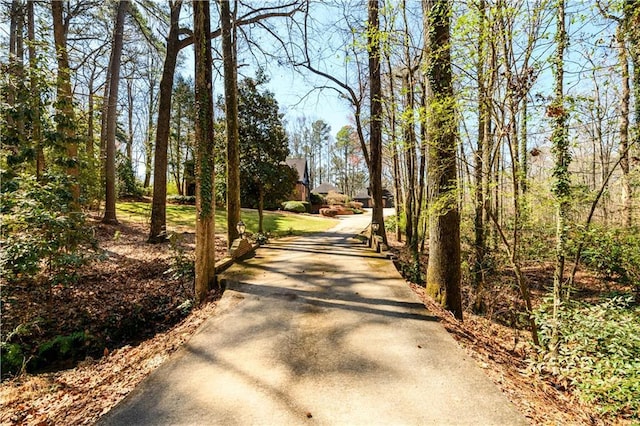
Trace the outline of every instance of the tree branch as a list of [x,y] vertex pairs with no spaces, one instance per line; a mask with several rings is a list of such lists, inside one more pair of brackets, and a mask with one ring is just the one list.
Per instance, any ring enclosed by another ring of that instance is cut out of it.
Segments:
[[[304,10],[305,3],[300,3],[296,1],[288,4],[275,7],[269,7],[253,10],[237,20],[234,24],[237,27],[254,24],[262,20],[280,17],[291,17],[297,13]],[[193,36],[191,35],[180,41],[179,49],[180,50],[193,44]],[[209,36],[212,39],[219,37],[222,29],[218,28],[211,32]],[[290,10],[286,11],[278,11],[261,13],[262,12],[272,10],[276,10],[295,6],[296,4],[297,6]],[[255,13],[259,13],[258,15],[252,15]]]

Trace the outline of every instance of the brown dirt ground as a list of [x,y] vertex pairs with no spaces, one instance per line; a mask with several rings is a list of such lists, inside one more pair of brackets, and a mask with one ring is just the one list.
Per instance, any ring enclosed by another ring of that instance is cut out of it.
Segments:
[[[73,368],[52,372],[25,374],[2,383],[0,391],[0,424],[46,425],[51,424],[92,424],[127,395],[136,385],[180,347],[215,310],[217,295],[213,293],[209,300],[185,317],[175,308],[193,295],[189,283],[173,280],[165,272],[170,269],[175,252],[169,244],[153,245],[146,244],[146,228],[141,225],[124,224],[114,227],[96,224],[97,236],[108,257],[87,267],[76,285],[52,289],[51,295],[42,295],[26,290],[9,295],[21,299],[27,308],[3,313],[3,330],[9,330],[27,319],[45,315],[58,321],[46,324],[51,330],[39,330],[41,341],[54,335],[80,329],[94,336],[94,342],[104,342],[98,353],[87,351],[86,358]],[[524,331],[501,324],[493,319],[508,323],[510,308],[519,303],[514,290],[489,295],[495,302],[484,318],[467,312],[462,324],[424,295],[423,287],[408,283],[411,287],[451,333],[527,418],[535,425],[618,424],[623,422],[599,417],[592,407],[581,404],[571,392],[551,381],[528,373],[526,359],[531,349]],[[535,290],[542,294],[543,284],[549,277],[549,265],[526,269]],[[110,337],[106,330],[134,325],[137,332]],[[180,245],[188,252],[193,246],[193,234],[183,233]],[[217,243],[220,259],[225,252],[225,242],[221,238]],[[581,280],[597,285],[598,281],[585,276]],[[401,249],[396,243],[394,248],[402,260]],[[139,313],[132,320],[130,312]]]
[[[82,268],[76,283],[49,288],[41,286],[2,287],[2,324],[3,336],[21,324],[30,324],[29,334],[19,338],[32,344],[32,353],[36,354],[38,345],[60,335],[65,336],[78,331],[84,332],[85,346],[73,348],[75,360],[53,358],[47,359],[47,372],[42,372],[44,366],[35,366],[39,373],[25,374],[2,383],[0,391],[0,424],[91,424],[120,400],[157,366],[179,347],[214,310],[218,295],[212,293],[210,300],[190,313],[179,306],[194,295],[192,281],[174,277],[172,271],[178,249],[187,257],[193,250],[195,242],[194,233],[179,233],[175,244],[146,244],[147,228],[141,224],[122,223],[116,226],[106,226],[94,220],[93,224],[103,257]],[[217,260],[226,254],[226,240],[217,237]]]

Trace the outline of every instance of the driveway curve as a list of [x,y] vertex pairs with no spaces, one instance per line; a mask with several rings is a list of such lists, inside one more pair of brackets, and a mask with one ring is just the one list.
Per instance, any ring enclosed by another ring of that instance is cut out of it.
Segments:
[[225,425],[519,425],[528,423],[515,409],[420,302],[396,271],[391,261],[371,251],[354,236],[367,226],[370,215],[343,217],[338,225],[327,233],[276,240],[258,250],[255,257],[233,266],[222,275],[227,287],[214,317],[206,321],[187,344],[153,373],[121,403],[99,421],[104,425],[164,424]]

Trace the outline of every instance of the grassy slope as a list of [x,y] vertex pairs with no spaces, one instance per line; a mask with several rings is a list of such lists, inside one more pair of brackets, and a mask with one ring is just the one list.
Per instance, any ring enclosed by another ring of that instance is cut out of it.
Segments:
[[[273,235],[298,235],[308,233],[324,231],[334,226],[338,220],[308,215],[274,212],[264,212],[264,221],[263,226],[265,230]],[[193,230],[195,226],[195,207],[188,205],[176,205],[168,204],[166,213],[168,230],[177,229],[184,231]],[[122,202],[117,204],[117,219],[127,222],[148,223],[150,219],[151,205],[143,202]],[[258,214],[256,210],[242,210],[241,219],[246,223],[248,232],[257,232],[258,226]],[[216,233],[226,233],[227,222],[226,217],[226,210],[216,209]]]

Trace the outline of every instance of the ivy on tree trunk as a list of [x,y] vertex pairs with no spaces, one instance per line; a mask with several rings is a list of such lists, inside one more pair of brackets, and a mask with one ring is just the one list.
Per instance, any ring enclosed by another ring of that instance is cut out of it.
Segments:
[[212,77],[212,60],[211,45],[209,37],[210,29],[210,16],[209,1],[193,0],[194,24],[195,82],[196,116],[195,136],[196,154],[196,237],[195,260],[195,295],[196,303],[202,302],[215,282],[215,215],[214,192],[214,143]]
[[428,53],[427,66],[427,76],[432,95],[429,114],[429,136],[431,140],[429,148],[429,185],[431,192],[429,226],[429,253],[426,292],[444,307],[452,312],[456,318],[461,320],[463,316],[460,285],[461,276],[460,267],[461,258],[460,247],[460,219],[457,204],[456,132],[457,122],[453,92],[450,47],[450,33],[451,5],[449,0],[424,0],[424,10],[429,16],[425,45]]

